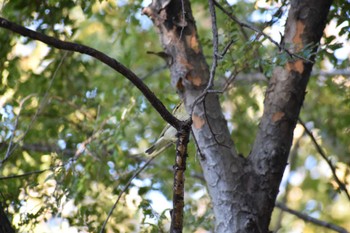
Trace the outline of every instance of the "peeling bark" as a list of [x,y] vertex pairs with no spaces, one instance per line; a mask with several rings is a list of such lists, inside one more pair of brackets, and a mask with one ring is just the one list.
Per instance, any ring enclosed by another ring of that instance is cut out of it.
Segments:
[[[313,64],[300,59],[295,59],[287,62],[284,67],[277,67],[275,68],[266,93],[264,104],[264,112],[259,126],[259,130],[251,153],[249,157],[249,161],[253,166],[253,170],[256,175],[256,181],[259,186],[256,191],[260,194],[253,194],[253,200],[258,200],[255,204],[258,214],[258,218],[264,233],[267,230],[282,176],[287,163],[288,156],[291,146],[293,137],[293,133],[304,99],[306,91],[306,87],[310,76]],[[285,30],[284,42],[290,52],[295,53],[300,51],[307,46],[313,46],[313,51],[316,51],[325,26],[329,9],[332,1],[328,0],[310,0],[306,1],[294,0],[291,4]],[[312,56],[307,59],[314,61],[315,57]]]
[[[221,110],[217,95],[208,93],[204,101],[195,106],[192,116],[193,123],[192,128],[203,156],[200,161],[211,198],[216,221],[215,232],[260,233],[268,232],[268,228],[279,186],[286,164],[293,137],[293,132],[304,99],[306,87],[313,64],[300,59],[295,59],[287,62],[284,67],[276,67],[267,89],[263,115],[252,151],[248,158],[244,158],[237,155]],[[169,66],[171,73],[171,82],[185,102],[186,108],[190,112],[194,101],[202,92],[208,83],[209,75],[209,69],[201,49],[189,1],[153,0],[151,5],[143,9],[143,13],[148,15],[153,21],[157,29],[165,52],[171,59]],[[322,34],[331,2],[330,0],[292,0],[285,32],[285,43],[289,51],[293,53],[299,52],[307,46],[313,45],[315,50]],[[308,60],[315,60],[311,56]]]

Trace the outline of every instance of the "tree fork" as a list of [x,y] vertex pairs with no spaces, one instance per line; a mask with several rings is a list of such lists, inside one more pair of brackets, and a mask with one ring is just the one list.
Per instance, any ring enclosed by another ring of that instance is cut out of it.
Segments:
[[[187,111],[194,109],[192,117],[193,123],[192,128],[204,158],[200,161],[210,196],[212,200],[216,223],[215,232],[236,232],[263,233],[267,232],[282,176],[286,166],[295,126],[304,98],[306,87],[313,63],[314,56],[304,59],[297,57],[286,63],[285,67],[276,67],[274,74],[269,83],[264,106],[264,114],[260,123],[258,134],[251,153],[247,158],[237,156],[234,145],[230,137],[225,119],[223,117],[217,95],[209,93],[204,102],[198,104],[193,108],[192,103],[200,95],[207,85],[210,73],[199,43],[190,5],[188,0],[177,1],[173,0],[153,0],[151,5],[143,9],[143,13],[149,16],[158,30],[160,40],[164,48],[165,53],[173,59],[170,67],[172,84],[184,98]],[[291,53],[298,53],[308,45],[313,44],[315,52],[322,34],[331,2],[330,0],[310,0],[304,1],[292,0],[285,33],[285,44]]]

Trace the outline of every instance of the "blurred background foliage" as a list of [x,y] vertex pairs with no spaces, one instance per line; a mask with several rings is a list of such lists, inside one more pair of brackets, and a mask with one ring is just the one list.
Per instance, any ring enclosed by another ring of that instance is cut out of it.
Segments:
[[[43,44],[1,29],[0,34],[0,67],[1,75],[0,98],[0,150],[1,160],[10,155],[0,169],[1,198],[12,223],[19,232],[98,232],[110,209],[130,178],[149,158],[142,152],[155,141],[165,124],[137,89],[124,78],[104,65],[87,56],[50,48]],[[59,39],[81,43],[97,49],[115,58],[139,75],[170,110],[180,101],[170,83],[169,73],[162,59],[146,52],[158,52],[162,50],[156,32],[149,19],[141,14],[142,7],[149,5],[148,1],[128,0],[114,1],[44,0],[40,1],[2,0],[0,4],[2,17]],[[321,44],[301,116],[337,169],[337,174],[349,187],[350,135],[349,19],[350,5],[347,1],[335,0]],[[233,43],[219,63],[216,80],[216,88],[226,90],[221,96],[224,112],[238,150],[244,156],[248,155],[254,139],[262,109],[265,88],[275,66],[283,64],[287,57],[262,36],[233,22],[218,9],[219,42],[221,52],[229,42]],[[326,163],[318,153],[302,126],[298,123],[289,165],[282,183],[279,200],[296,210],[350,229],[349,221],[350,217],[349,202],[336,184]],[[155,159],[137,178],[122,196],[107,225],[107,232],[166,232],[169,227],[169,212],[172,193],[174,150],[171,148]],[[207,232],[213,229],[213,215],[198,161],[193,141],[190,146],[186,181],[185,232]],[[221,1],[221,4],[238,18],[255,26],[279,42],[287,14],[289,1]],[[206,1],[192,0],[192,7],[204,53],[210,65],[212,55],[211,24]],[[276,209],[271,224],[271,228],[282,232],[329,232],[325,229],[304,222],[296,217]]]

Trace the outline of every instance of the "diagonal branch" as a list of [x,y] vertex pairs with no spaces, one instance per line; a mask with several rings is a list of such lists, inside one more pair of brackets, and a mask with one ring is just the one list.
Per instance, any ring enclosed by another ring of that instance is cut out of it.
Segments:
[[0,162],[0,167],[2,167],[3,163],[7,161],[12,153],[16,145],[14,146],[13,146],[15,134],[17,129],[18,124],[20,115],[23,108],[24,103],[32,97],[34,96],[34,94],[30,94],[21,100],[19,104],[19,111],[16,117],[15,121],[11,134],[9,145],[8,145],[6,153],[4,157]]
[[15,179],[29,176],[43,173],[47,171],[50,171],[54,169],[56,167],[51,167],[46,169],[40,170],[32,171],[20,174],[5,176],[0,177],[0,180],[4,180]]
[[180,128],[180,121],[175,117],[167,110],[163,104],[138,76],[125,66],[116,60],[110,57],[104,53],[88,46],[76,43],[62,41],[53,37],[48,36],[38,32],[31,30],[12,22],[0,17],[0,27],[4,28],[29,38],[40,41],[48,45],[59,49],[77,52],[91,56],[102,62],[121,74],[135,85],[139,89],[161,116],[162,118],[175,128],[178,129]]
[[301,219],[307,222],[313,223],[313,224],[327,228],[335,231],[341,233],[349,233],[347,230],[341,227],[331,223],[314,218],[308,215],[302,213],[298,211],[292,210],[282,203],[277,202],[275,206],[280,209],[291,214],[296,216]]
[[318,152],[321,156],[327,163],[331,170],[334,178],[339,187],[346,195],[350,202],[350,195],[345,185],[338,177],[336,173],[336,169],[333,165],[330,159],[328,159],[326,154],[316,140],[312,133],[306,126],[304,122],[299,118],[299,122],[303,127],[305,131],[310,137]]

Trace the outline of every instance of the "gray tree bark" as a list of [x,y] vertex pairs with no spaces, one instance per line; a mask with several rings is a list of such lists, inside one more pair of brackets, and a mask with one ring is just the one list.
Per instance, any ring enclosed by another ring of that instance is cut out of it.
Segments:
[[[267,233],[279,186],[287,163],[288,156],[292,143],[293,133],[304,98],[306,88],[313,64],[302,59],[292,58],[282,67],[276,67],[269,82],[264,104],[264,111],[254,145],[250,155],[246,158],[237,155],[234,144],[231,138],[216,94],[207,94],[203,102],[198,102],[192,114],[193,124],[192,128],[202,154],[200,161],[211,199],[216,221],[215,232],[232,233]],[[190,113],[195,100],[207,86],[209,78],[209,69],[199,43],[195,22],[192,13],[190,4],[188,0],[177,1],[173,0],[153,0],[152,4],[143,10],[153,21],[158,31],[164,50],[168,57],[168,63],[171,73],[171,81],[185,101],[186,108]],[[314,46],[312,51],[316,51],[326,23],[327,16],[332,0],[292,0],[285,29],[284,42],[286,48],[292,53],[300,52],[306,46]],[[313,61],[315,57],[311,56],[309,60]]]

